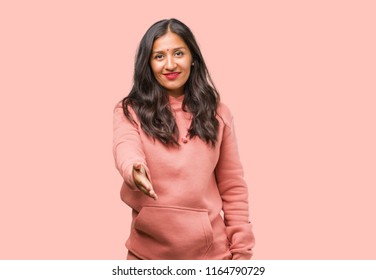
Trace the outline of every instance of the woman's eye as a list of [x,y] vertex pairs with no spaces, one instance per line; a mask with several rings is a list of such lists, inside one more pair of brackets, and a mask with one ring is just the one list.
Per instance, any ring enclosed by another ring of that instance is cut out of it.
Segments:
[[162,54],[158,54],[153,57],[158,60],[159,60],[163,58],[163,55]]
[[185,54],[183,52],[179,51],[174,54],[177,56],[182,56]]

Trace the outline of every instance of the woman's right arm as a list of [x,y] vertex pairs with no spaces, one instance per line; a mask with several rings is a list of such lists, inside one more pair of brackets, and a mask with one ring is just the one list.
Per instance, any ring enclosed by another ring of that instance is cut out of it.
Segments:
[[133,119],[137,122],[134,124],[125,117],[121,103],[120,103],[114,108],[113,117],[113,154],[115,161],[115,165],[123,178],[127,186],[128,186],[133,190],[140,190],[149,196],[155,199],[157,198],[152,186],[151,181],[150,173],[147,166],[144,152],[143,152],[140,134],[140,127],[135,114],[131,108],[130,109]]

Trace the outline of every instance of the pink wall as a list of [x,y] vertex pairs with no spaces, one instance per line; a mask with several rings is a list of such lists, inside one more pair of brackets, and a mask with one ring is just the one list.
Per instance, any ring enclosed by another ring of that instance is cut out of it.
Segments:
[[376,109],[376,76],[375,5],[373,1],[188,1],[182,2],[130,1],[39,1],[3,1],[0,5],[0,78],[1,165],[0,188],[0,259],[121,259],[125,257],[124,243],[129,232],[130,210],[119,199],[121,178],[115,169],[111,152],[112,130],[112,107],[130,90],[134,55],[139,40],[148,27],[159,19],[175,17],[183,21],[194,31],[223,100],[234,112],[242,160],[251,195],[251,216],[257,241],[254,259],[376,259],[376,228],[374,223],[376,186]]

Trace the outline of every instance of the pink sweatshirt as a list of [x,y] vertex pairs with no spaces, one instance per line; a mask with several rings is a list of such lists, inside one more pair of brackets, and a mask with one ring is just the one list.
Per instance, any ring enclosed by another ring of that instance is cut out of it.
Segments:
[[[177,98],[169,97],[170,104],[175,116],[180,135],[179,147],[168,147],[146,135],[141,128],[136,114],[131,110],[132,115],[138,125],[134,125],[124,116],[121,102],[114,109],[113,151],[116,166],[124,180],[121,190],[121,199],[133,209],[132,214],[133,218],[130,235],[126,243],[127,248],[132,254],[141,259],[251,259],[254,239],[248,213],[248,193],[247,186],[243,178],[243,172],[239,157],[232,116],[228,108],[221,102],[216,114],[220,124],[218,140],[214,149],[197,137],[190,139],[184,138],[190,125],[190,115],[181,109],[184,95]],[[134,162],[142,162],[155,191],[159,200],[154,200],[136,188],[132,175],[132,167]],[[224,214],[222,219],[221,210]]]

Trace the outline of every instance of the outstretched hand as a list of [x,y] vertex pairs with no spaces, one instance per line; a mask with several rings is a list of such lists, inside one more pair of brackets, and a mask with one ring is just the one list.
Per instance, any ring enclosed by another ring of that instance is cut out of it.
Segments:
[[148,196],[156,200],[158,197],[156,193],[154,192],[153,187],[148,177],[145,169],[141,163],[134,163],[133,166],[133,178],[136,185],[139,190],[140,190]]

